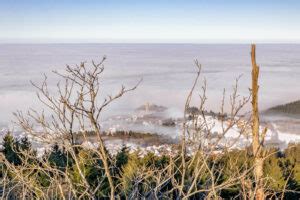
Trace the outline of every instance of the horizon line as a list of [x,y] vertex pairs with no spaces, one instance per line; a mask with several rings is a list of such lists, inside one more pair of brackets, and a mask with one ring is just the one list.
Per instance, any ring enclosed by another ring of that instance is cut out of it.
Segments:
[[82,38],[69,39],[63,38],[31,38],[33,39],[25,38],[0,38],[0,44],[254,44],[252,43],[259,44],[300,44],[300,39],[269,39],[271,40],[265,39],[146,39],[127,39],[123,38],[118,39],[106,38],[101,39],[93,38],[92,39]]
[[4,42],[0,40],[0,45],[6,45],[4,44],[11,45],[32,44],[32,45],[37,44],[88,44],[138,44],[167,44],[176,44],[180,45],[195,44],[193,45],[202,44],[206,44],[211,45],[215,44],[224,45],[234,44],[238,45],[245,44],[245,45],[249,44],[300,44],[300,41],[241,41],[237,42],[231,41],[210,41],[204,42],[206,41],[192,42],[175,42],[161,41],[149,42],[145,41],[143,42],[123,41],[111,42],[113,41],[108,42],[90,41],[42,41],[38,42],[32,41],[12,42]]

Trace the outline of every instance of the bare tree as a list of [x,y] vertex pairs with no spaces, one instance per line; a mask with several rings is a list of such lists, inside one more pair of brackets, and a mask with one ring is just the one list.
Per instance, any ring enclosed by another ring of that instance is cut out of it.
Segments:
[[[21,111],[15,114],[18,120],[18,122],[27,133],[30,134],[44,142],[52,144],[55,141],[59,141],[70,153],[75,161],[76,166],[83,181],[88,193],[92,196],[94,192],[90,190],[90,185],[85,179],[84,175],[80,167],[80,161],[76,153],[76,148],[75,134],[83,134],[86,139],[89,130],[97,135],[98,149],[95,151],[102,161],[106,176],[110,186],[110,198],[115,200],[115,187],[110,169],[109,158],[102,136],[100,121],[101,112],[110,104],[128,92],[135,90],[141,81],[138,82],[135,86],[128,89],[122,86],[119,92],[115,95],[108,96],[101,102],[99,91],[100,91],[100,77],[104,70],[103,64],[106,58],[104,57],[101,62],[97,64],[92,60],[92,65],[88,65],[84,62],[74,67],[67,66],[65,73],[54,71],[55,74],[64,79],[64,85],[57,84],[59,97],[52,95],[51,94],[48,89],[46,76],[41,86],[34,83],[33,84],[38,90],[37,94],[39,99],[46,107],[50,109],[52,122],[50,123],[46,121],[46,117],[44,113],[40,113],[34,110],[28,112],[29,119],[24,116]],[[38,131],[34,129],[30,119],[33,120],[43,131]],[[76,124],[80,129],[75,129]]]
[[263,177],[263,164],[264,160],[263,155],[263,145],[265,136],[267,132],[267,131],[266,127],[261,133],[260,130],[259,114],[258,105],[258,92],[259,88],[258,83],[259,71],[259,67],[256,63],[256,47],[253,43],[251,52],[252,70],[252,139],[253,137],[252,143],[252,147],[254,158],[254,174],[256,181],[256,200],[260,200],[265,198],[264,192]]
[[[211,116],[207,116],[207,112],[205,109],[205,104],[207,100],[206,93],[206,82],[205,80],[199,95],[200,101],[198,108],[199,112],[198,115],[193,115],[191,119],[187,120],[188,110],[191,106],[190,103],[200,75],[201,65],[196,60],[196,64],[198,71],[194,83],[186,101],[184,114],[184,118],[181,145],[181,165],[180,172],[182,176],[179,188],[182,198],[187,199],[199,193],[206,193],[207,198],[219,198],[219,194],[221,190],[225,189],[237,184],[241,178],[246,176],[249,174],[250,170],[241,171],[241,169],[237,169],[233,171],[231,176],[224,182],[220,183],[220,173],[225,170],[224,166],[220,168],[216,166],[221,156],[218,156],[221,147],[223,153],[230,151],[238,141],[239,137],[247,134],[247,121],[243,118],[244,114],[241,114],[242,108],[249,102],[250,96],[246,97],[240,97],[238,94],[238,78],[233,88],[232,96],[230,94],[230,103],[229,107],[230,113],[228,117],[225,117],[224,109],[225,99],[225,91],[224,89],[220,112],[215,116],[221,124],[221,128],[216,130],[215,129],[216,125]],[[225,138],[230,130],[237,127],[242,122],[246,122],[238,128],[238,136],[232,141],[226,143]],[[204,186],[199,186],[199,182],[205,178],[206,182]],[[187,152],[187,148],[189,151],[189,156],[186,156]],[[187,180],[186,173],[188,173],[189,180]]]

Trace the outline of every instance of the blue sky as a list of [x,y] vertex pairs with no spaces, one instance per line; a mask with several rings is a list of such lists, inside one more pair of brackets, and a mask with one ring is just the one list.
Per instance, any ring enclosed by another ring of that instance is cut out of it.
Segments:
[[148,0],[79,0],[9,0],[0,0],[0,41],[5,42],[108,42],[300,42],[300,0],[191,0]]

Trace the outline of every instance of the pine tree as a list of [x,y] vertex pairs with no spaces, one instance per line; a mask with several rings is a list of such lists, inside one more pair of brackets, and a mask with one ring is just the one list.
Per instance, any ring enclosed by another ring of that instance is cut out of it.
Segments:
[[48,161],[49,161],[51,165],[55,166],[62,170],[66,168],[68,164],[68,157],[64,149],[61,149],[56,143],[52,148],[52,149],[49,156]]
[[21,138],[19,144],[20,142],[20,149],[23,151],[31,151],[32,147],[32,145],[27,136]]
[[18,154],[19,149],[19,145],[17,141],[16,143],[13,137],[9,131],[4,137],[3,140],[3,152],[4,154],[6,159],[11,163],[16,164],[14,165],[19,165],[21,164],[21,160]]
[[121,151],[117,153],[119,154],[116,155],[116,166],[119,171],[120,171],[123,166],[128,162],[129,152],[128,148],[125,146],[123,147],[122,147]]

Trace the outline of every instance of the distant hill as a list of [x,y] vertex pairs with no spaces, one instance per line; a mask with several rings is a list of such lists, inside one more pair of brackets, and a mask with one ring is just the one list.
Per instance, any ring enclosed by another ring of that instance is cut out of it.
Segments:
[[264,112],[267,114],[271,114],[273,113],[280,114],[285,114],[300,115],[300,100],[299,100],[297,101],[296,101],[289,103],[281,105],[280,105],[270,108]]

